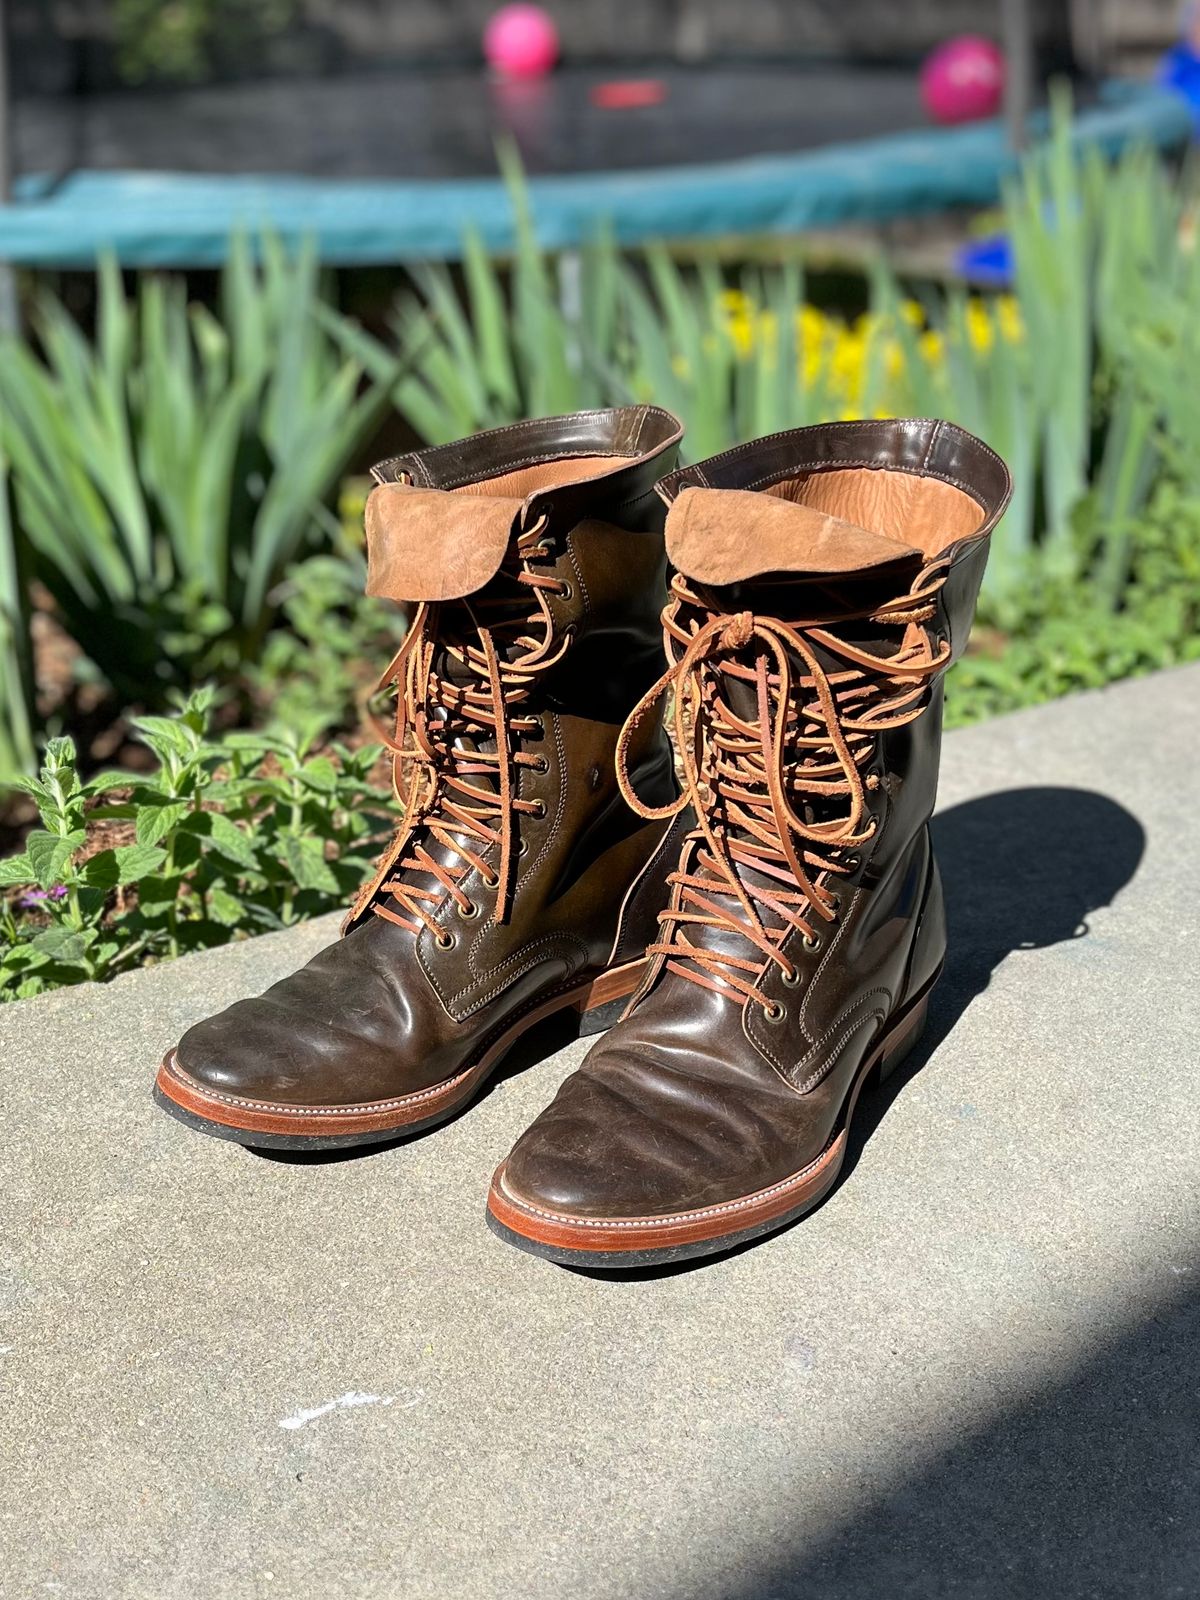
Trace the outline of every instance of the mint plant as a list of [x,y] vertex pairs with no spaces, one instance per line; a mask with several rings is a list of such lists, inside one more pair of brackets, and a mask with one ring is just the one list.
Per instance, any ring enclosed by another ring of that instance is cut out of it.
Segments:
[[317,754],[303,737],[240,733],[209,737],[210,689],[193,692],[177,716],[143,716],[133,726],[157,759],[157,771],[145,777],[111,771],[83,781],[71,739],[50,740],[39,778],[15,780],[38,807],[40,825],[29,834],[23,853],[0,861],[0,1000],[20,999],[75,982],[106,980],[136,966],[224,943],[238,934],[273,930],[345,904],[360,883],[394,819],[369,776],[380,752],[376,745],[355,750],[339,745]]

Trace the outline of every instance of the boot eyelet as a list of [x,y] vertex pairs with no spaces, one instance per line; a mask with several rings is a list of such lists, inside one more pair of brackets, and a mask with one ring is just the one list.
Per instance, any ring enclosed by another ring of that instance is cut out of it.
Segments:
[[435,943],[438,949],[445,951],[450,950],[456,942],[453,934],[445,931],[435,936]]
[[544,819],[547,811],[545,800],[538,799],[534,804],[535,808],[531,814],[536,820]]
[[853,873],[858,871],[861,865],[861,857],[855,853],[847,858],[845,864],[849,872]]
[[785,1014],[784,1006],[775,1002],[773,1002],[763,1009],[765,1018],[770,1024],[777,1025],[783,1021]]
[[548,757],[544,755],[539,755],[533,764],[531,770],[540,774],[548,773],[550,765]]
[[534,727],[529,731],[528,736],[531,740],[538,741],[542,740],[546,737],[544,720],[541,718],[536,718]]
[[498,874],[485,872],[481,874],[481,880],[484,886],[490,890],[496,888],[499,883],[499,878]]
[[799,987],[803,980],[803,975],[798,967],[789,975],[784,973],[781,978],[782,984],[788,988],[794,988]]
[[460,919],[464,921],[472,921],[479,915],[480,909],[479,905],[474,902],[468,902],[467,906],[458,906],[457,913]]
[[564,602],[570,602],[574,597],[574,587],[570,580],[563,580],[561,588],[559,592],[559,598]]
[[805,950],[810,951],[817,951],[820,947],[820,940],[818,936],[806,934],[802,938],[802,945]]
[[519,842],[517,854],[519,858],[523,858],[528,854],[529,846],[527,839],[523,838]]
[[840,911],[842,906],[842,896],[838,893],[834,892],[830,896],[829,906],[832,911],[836,913]]

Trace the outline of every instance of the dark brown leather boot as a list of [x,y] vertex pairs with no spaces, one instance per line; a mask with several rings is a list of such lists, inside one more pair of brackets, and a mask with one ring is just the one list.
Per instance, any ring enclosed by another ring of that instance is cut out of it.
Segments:
[[[663,848],[665,823],[636,816],[619,794],[613,759],[622,722],[661,670],[659,612],[665,592],[664,512],[654,481],[675,459],[682,429],[676,418],[654,407],[639,406],[525,423],[390,461],[379,468],[367,508],[369,591],[414,606],[404,644],[384,679],[399,685],[394,786],[404,806],[402,827],[348,919],[344,937],[294,975],[189,1030],[160,1067],[155,1094],[168,1111],[204,1131],[250,1144],[297,1149],[366,1143],[432,1124],[462,1108],[521,1033],[554,1010],[618,1011],[640,979],[674,852]],[[657,716],[650,716],[629,743],[638,783],[664,805],[676,794],[669,742]]]
[[622,1021],[597,1044],[494,1175],[488,1219],[502,1238],[557,1261],[599,1267],[640,1266],[711,1253],[782,1226],[816,1204],[834,1183],[846,1150],[848,1124],[865,1081],[894,1067],[919,1037],[946,946],[942,893],[928,828],[938,777],[943,673],[966,645],[991,533],[1010,496],[1009,474],[993,451],[955,427],[930,420],[836,424],[782,434],[729,452],[664,480],[673,598],[664,615],[669,670],[628,720],[629,750],[665,690],[675,690],[674,730],[685,774],[685,794],[664,808],[640,797],[642,815],[663,820],[690,804],[698,822],[682,847],[653,965]]

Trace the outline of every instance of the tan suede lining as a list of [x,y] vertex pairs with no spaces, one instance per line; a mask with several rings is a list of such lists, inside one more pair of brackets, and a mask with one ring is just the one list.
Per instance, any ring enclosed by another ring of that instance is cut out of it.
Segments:
[[497,574],[528,495],[538,491],[602,476],[638,461],[638,456],[584,456],[540,463],[447,490],[422,488],[390,482],[375,486],[366,502],[365,519],[368,559],[367,594],[407,602],[457,599],[479,591]]
[[977,531],[985,520],[985,510],[966,492],[937,478],[898,471],[856,468],[812,472],[766,488],[766,494],[819,510],[916,547],[929,557],[938,555],[956,541]]
[[437,601],[460,598],[483,588],[499,570],[524,503],[522,498],[466,496],[453,491],[420,489],[388,482],[373,489],[366,502],[365,517],[368,559],[367,594],[399,601]]
[[703,583],[726,585],[767,572],[849,573],[867,570],[920,554],[911,546],[808,505],[752,491],[720,490],[689,487],[682,490],[669,509],[666,527],[667,552],[673,565],[686,576]]

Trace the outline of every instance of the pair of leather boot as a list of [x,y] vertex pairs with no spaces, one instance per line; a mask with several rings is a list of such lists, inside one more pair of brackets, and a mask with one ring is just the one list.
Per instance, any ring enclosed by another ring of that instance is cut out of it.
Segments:
[[401,827],[346,921],[343,938],[289,978],[189,1030],[159,1069],[158,1100],[191,1126],[248,1144],[312,1150],[389,1139],[427,1127],[463,1109],[521,1034],[554,1011],[578,1012],[582,1032],[608,1030],[495,1172],[487,1206],[491,1227],[519,1247],[571,1265],[636,1266],[710,1253],[780,1227],[816,1204],[836,1180],[860,1089],[896,1064],[918,1039],[947,945],[942,894],[929,836],[939,760],[943,676],[967,640],[991,533],[1011,492],[1006,467],[987,446],[947,423],[923,420],[840,423],[782,433],[674,472],[682,427],[668,412],[645,405],[520,424],[381,464],[366,510],[370,591],[409,608],[409,631],[385,678],[398,690],[393,751]]

